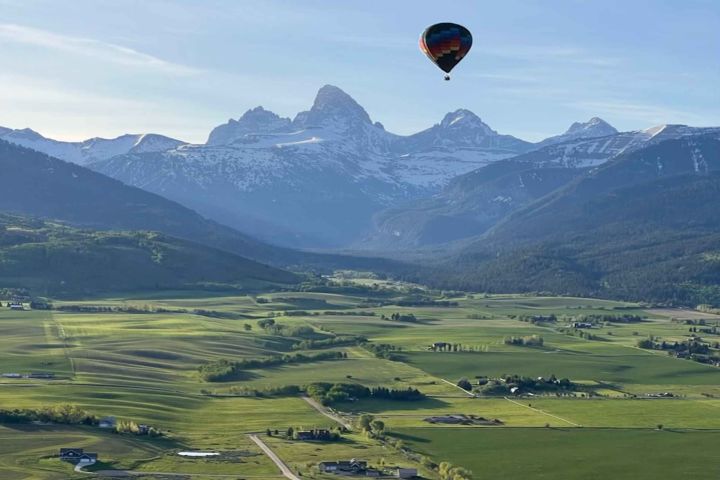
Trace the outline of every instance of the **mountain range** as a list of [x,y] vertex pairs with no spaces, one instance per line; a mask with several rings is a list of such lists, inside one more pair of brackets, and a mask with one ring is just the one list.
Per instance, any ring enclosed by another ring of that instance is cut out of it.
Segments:
[[[469,110],[461,109],[447,114],[438,124],[408,137],[389,133],[346,93],[334,86],[321,87],[311,108],[290,119],[258,107],[211,130],[206,144],[191,144],[152,134],[70,143],[47,139],[30,130],[1,129],[0,166],[13,177],[0,195],[0,210],[51,218],[93,228],[154,230],[257,261],[290,268],[358,268],[379,271],[441,287],[494,291],[533,291],[665,301],[687,304],[720,298],[716,285],[717,228],[720,129],[667,125],[622,133],[598,117],[572,124],[566,132],[534,144],[495,131]],[[356,255],[298,252],[297,247],[309,247],[326,252],[341,249]],[[23,145],[61,159],[52,158],[11,144]],[[415,266],[375,256],[418,262]]]
[[386,131],[380,123],[373,123],[366,111],[338,87],[326,86],[320,89],[311,108],[290,120],[258,107],[212,130],[205,145],[186,144],[166,137],[144,147],[142,142],[130,148],[119,139],[101,141],[120,153],[110,156],[87,146],[101,143],[98,139],[66,144],[43,138],[26,130],[7,131],[0,137],[65,160],[86,165],[99,172],[179,202],[208,217],[277,244],[296,246],[327,247],[347,245],[369,231],[373,214],[402,201],[419,198],[435,193],[452,178],[498,160],[531,150],[532,144],[494,131],[472,112],[460,110],[447,114],[441,122],[415,135],[399,136]]
[[510,213],[485,233],[460,247],[441,269],[453,279],[450,283],[456,287],[463,283],[467,288],[494,291],[543,291],[573,295],[587,295],[692,305],[718,302],[720,298],[720,225],[718,218],[720,203],[720,134],[710,134],[673,139],[620,155],[600,167],[586,171],[549,194]]
[[[679,125],[667,125],[642,131],[617,133],[600,137],[579,138],[573,135],[579,124],[574,124],[566,134],[555,139],[575,137],[557,144],[541,142],[546,145],[530,152],[497,162],[452,179],[442,191],[434,196],[388,209],[376,215],[374,232],[358,244],[358,248],[383,251],[402,250],[426,247],[464,239],[482,234],[509,214],[541,198],[574,179],[625,154],[642,150],[669,140],[685,138],[697,138],[707,135],[720,136],[720,128],[695,128]],[[588,124],[608,125],[593,118]]]
[[151,231],[216,249],[249,259],[279,267],[328,270],[336,268],[374,269],[379,270],[396,269],[400,266],[386,260],[349,256],[302,252],[265,243],[232,228],[210,220],[188,208],[158,195],[130,186],[84,167],[0,140],[0,171],[4,172],[4,184],[0,191],[0,211],[17,216],[51,220],[83,229],[125,231]]
[[375,122],[354,99],[337,87],[326,85],[319,90],[311,108],[290,119],[258,107],[212,130],[205,144],[190,144],[156,134],[126,135],[113,139],[96,138],[80,142],[62,142],[45,138],[31,130],[0,129],[0,138],[80,165],[187,206],[204,216],[270,243],[297,248],[337,248],[384,251],[438,244],[480,234],[507,213],[547,193],[586,168],[600,165],[614,156],[669,138],[698,134],[697,128],[670,125],[642,131],[621,133],[598,117],[572,124],[566,132],[535,144],[497,133],[470,110],[461,109],[447,114],[438,124],[410,136],[388,133],[379,122]]

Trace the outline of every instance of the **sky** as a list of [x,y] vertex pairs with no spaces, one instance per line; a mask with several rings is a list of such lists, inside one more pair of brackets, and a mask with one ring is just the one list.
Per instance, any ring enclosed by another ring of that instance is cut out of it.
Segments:
[[[433,0],[203,0],[0,0],[0,126],[33,129],[48,137],[67,140],[117,136],[126,133],[158,133],[193,142],[205,142],[210,129],[259,105],[289,118],[310,107],[318,88],[329,83],[344,89],[391,132],[409,135],[438,123],[447,112],[468,108],[499,132],[534,141],[563,132],[573,122],[600,116],[620,130],[635,130],[666,123],[720,126],[720,0]],[[461,23],[473,31],[474,47],[446,83],[441,73],[418,49],[419,34],[430,24],[446,21]]]

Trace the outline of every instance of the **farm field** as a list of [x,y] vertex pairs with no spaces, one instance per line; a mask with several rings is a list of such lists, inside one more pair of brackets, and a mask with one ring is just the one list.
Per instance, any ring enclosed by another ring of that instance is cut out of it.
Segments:
[[398,405],[394,402],[362,402],[348,407],[355,413],[367,413],[375,415],[394,427],[418,426],[423,427],[448,428],[444,425],[431,426],[424,420],[428,417],[459,413],[492,419],[500,419],[507,427],[534,427],[548,425],[565,428],[574,424],[585,427],[654,428],[660,424],[669,428],[720,429],[720,416],[716,409],[720,408],[720,400],[675,400],[579,399],[535,398],[518,399],[490,398],[435,398],[410,404]]
[[476,472],[479,478],[575,480],[579,478],[598,480],[612,478],[647,480],[662,478],[716,478],[720,473],[720,460],[711,446],[717,446],[720,441],[720,432],[688,432],[610,429],[440,429],[411,428],[399,430],[396,434],[419,452],[432,453]]
[[[445,461],[473,470],[477,478],[663,478],[657,473],[698,478],[720,467],[712,452],[720,446],[720,368],[637,347],[637,340],[650,337],[675,342],[694,338],[690,329],[701,318],[708,329],[718,323],[714,316],[663,310],[644,311],[641,305],[590,299],[497,295],[448,295],[407,284],[360,279],[318,292],[272,292],[251,296],[226,293],[166,291],[53,301],[53,310],[16,312],[0,307],[0,374],[52,373],[53,379],[0,377],[0,410],[37,409],[71,404],[96,416],[152,425],[164,434],[159,437],[119,434],[87,425],[44,425],[0,423],[0,479],[89,478],[56,458],[59,447],[82,447],[100,453],[100,462],[89,470],[134,471],[153,479],[169,473],[211,478],[213,474],[247,478],[281,478],[280,470],[247,436],[256,433],[295,472],[310,478],[332,478],[317,472],[318,461],[362,458],[374,465],[402,465],[417,468],[424,478],[439,477],[432,465]],[[345,423],[354,424],[361,415],[370,415],[383,423],[383,431],[366,434],[356,427],[339,441],[305,442],[286,438],[286,430],[335,429],[339,423],[301,398],[298,391],[315,382],[397,390],[418,389],[425,397],[419,401],[345,397],[328,405]],[[504,375],[568,378],[575,385],[568,391],[488,395],[467,392],[455,384],[464,377],[478,390],[478,378],[495,378]],[[603,321],[590,329],[595,338],[586,338],[568,325],[580,318],[637,315],[643,320],[632,324]],[[241,373],[209,381],[201,372],[201,366],[248,362]],[[499,422],[458,425],[428,423],[427,418],[461,414]],[[641,444],[648,463],[613,459]],[[218,452],[217,458],[199,459],[178,457],[181,450]],[[540,346],[508,345],[507,338],[542,338]],[[527,317],[555,315],[555,323],[531,323]],[[430,351],[435,341],[457,346],[452,351]],[[263,365],[257,361],[284,355],[292,360]],[[710,344],[720,336],[708,332],[702,336]],[[315,360],[312,355],[337,353]]]

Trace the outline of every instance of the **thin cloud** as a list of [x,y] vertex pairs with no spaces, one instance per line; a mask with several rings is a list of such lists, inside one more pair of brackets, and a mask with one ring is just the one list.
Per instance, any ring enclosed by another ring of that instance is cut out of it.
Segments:
[[14,24],[0,24],[0,41],[10,42],[34,46],[73,54],[86,56],[121,65],[149,69],[177,75],[188,75],[199,73],[200,70],[187,66],[166,61],[154,56],[123,46],[92,39],[62,35],[47,31]]
[[98,109],[109,110],[121,109],[125,111],[131,110],[141,114],[154,106],[150,103],[141,100],[94,94],[85,90],[69,89],[44,80],[23,75],[5,74],[0,74],[0,98],[3,102],[3,107],[7,108],[10,104],[27,108],[52,108],[59,107],[72,110],[81,110],[88,107],[94,107]]

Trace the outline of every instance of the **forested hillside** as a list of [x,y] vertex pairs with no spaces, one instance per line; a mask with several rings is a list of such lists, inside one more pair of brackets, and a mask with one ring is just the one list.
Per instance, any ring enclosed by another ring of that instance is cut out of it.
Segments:
[[123,231],[103,232],[77,229],[54,223],[8,215],[0,215],[0,288],[26,288],[34,294],[55,295],[168,288],[215,287],[249,290],[272,283],[279,284],[296,283],[299,276],[225,252],[153,232],[143,231]]
[[592,171],[565,187],[517,212],[458,254],[437,277],[439,285],[494,291],[546,291],[562,294],[585,295],[688,304],[720,302],[720,255],[720,226],[717,213],[720,209],[720,140],[708,138],[672,140],[620,158]]

